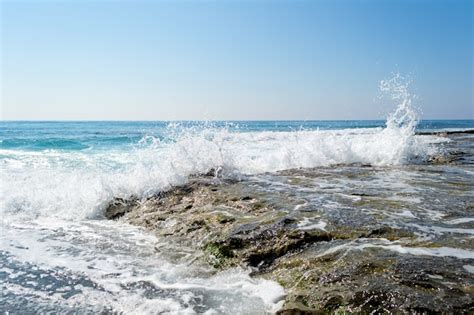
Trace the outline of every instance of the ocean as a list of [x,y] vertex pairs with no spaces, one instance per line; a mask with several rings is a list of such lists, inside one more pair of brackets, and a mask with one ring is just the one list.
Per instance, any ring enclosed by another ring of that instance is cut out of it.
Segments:
[[90,121],[0,121],[1,212],[2,218],[0,240],[0,311],[14,313],[106,313],[253,314],[272,313],[281,308],[289,289],[274,277],[254,275],[256,266],[233,265],[219,270],[202,260],[196,246],[183,243],[176,246],[155,228],[133,225],[125,217],[108,221],[104,212],[114,200],[137,200],[141,202],[157,197],[160,193],[188,183],[190,179],[212,173],[211,177],[235,181],[270,203],[275,211],[283,211],[286,218],[291,217],[293,229],[303,231],[330,231],[341,226],[381,225],[413,233],[409,244],[389,237],[363,238],[348,242],[342,240],[311,249],[319,256],[338,251],[366,252],[375,248],[404,257],[450,257],[455,272],[466,272],[465,278],[472,279],[474,270],[473,215],[474,134],[474,120],[414,120],[405,110],[404,115],[396,112],[385,121],[234,121],[230,122]]

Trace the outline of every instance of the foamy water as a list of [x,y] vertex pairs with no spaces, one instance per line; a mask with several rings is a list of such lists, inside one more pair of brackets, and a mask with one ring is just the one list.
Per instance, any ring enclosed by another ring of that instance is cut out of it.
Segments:
[[422,162],[438,150],[431,144],[446,140],[431,136],[415,136],[400,128],[336,130],[332,131],[256,132],[239,133],[218,129],[210,129],[185,131],[172,142],[163,143],[158,141],[126,148],[106,151],[71,151],[49,150],[38,152],[4,150],[2,162],[3,181],[2,196],[4,213],[9,215],[44,216],[58,216],[64,218],[92,218],[98,216],[108,201],[115,197],[127,198],[131,196],[147,197],[172,185],[183,184],[189,175],[207,172],[212,169],[221,170],[228,176],[250,175],[302,167],[313,167],[356,163],[376,165],[397,165],[413,162]]
[[[80,312],[109,310],[128,313],[160,313],[164,312],[191,313],[248,313],[268,311],[275,311],[280,305],[284,293],[281,287],[271,281],[250,279],[248,270],[236,269],[214,275],[209,274],[209,270],[171,261],[163,253],[159,254],[155,249],[157,239],[142,230],[116,222],[98,221],[77,221],[73,223],[66,221],[38,220],[34,222],[4,226],[0,245],[9,252],[2,252],[2,272],[8,280],[2,284],[3,292],[11,293],[12,297],[8,298],[8,305],[18,311],[24,307],[21,298],[28,300],[31,305],[26,310],[44,311],[50,309],[57,311],[72,308]],[[16,234],[13,240],[11,232]]]

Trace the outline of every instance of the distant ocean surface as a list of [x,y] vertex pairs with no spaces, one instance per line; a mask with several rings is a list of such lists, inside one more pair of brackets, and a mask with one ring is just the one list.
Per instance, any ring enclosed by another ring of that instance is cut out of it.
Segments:
[[[146,137],[154,137],[161,140],[171,140],[178,129],[204,129],[208,128],[225,129],[231,132],[298,131],[380,128],[385,127],[387,121],[379,120],[339,120],[329,121],[224,121],[202,122],[179,121],[175,122],[151,121],[27,121],[0,121],[0,143],[2,149],[25,150],[100,150],[113,147],[120,148],[133,147]],[[427,132],[462,130],[474,129],[474,120],[421,120],[416,127],[416,131]]]
[[[463,131],[474,129],[474,120],[424,120],[416,123],[404,114],[392,117],[385,121],[275,121],[197,122],[120,122],[108,121],[86,122],[50,122],[0,121],[1,208],[2,226],[0,245],[0,278],[2,289],[0,309],[12,312],[67,312],[72,307],[80,312],[176,312],[180,313],[213,312],[230,314],[272,312],[282,305],[276,298],[284,293],[275,281],[251,278],[248,270],[233,270],[228,274],[210,274],[155,254],[155,236],[138,228],[116,221],[104,220],[103,211],[113,198],[147,198],[170,187],[186,183],[190,175],[219,170],[227,177],[258,176],[292,169],[326,167],[338,168],[342,165],[371,165],[396,171],[398,167],[408,165],[424,165],[449,147],[451,140],[433,135],[418,135],[419,132]],[[173,287],[173,294],[160,294],[156,289],[152,299],[146,288],[134,289],[134,284],[147,280],[158,287]],[[467,163],[449,174],[465,178],[473,175]],[[391,183],[399,179],[392,174],[384,179]],[[443,204],[450,204],[455,200],[445,199]]]

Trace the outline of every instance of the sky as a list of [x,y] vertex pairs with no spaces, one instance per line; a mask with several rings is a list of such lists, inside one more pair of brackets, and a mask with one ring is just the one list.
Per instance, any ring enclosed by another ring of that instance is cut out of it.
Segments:
[[379,82],[397,73],[410,77],[412,91],[417,97],[415,103],[422,119],[474,119],[473,64],[473,1],[357,0],[345,1],[124,1],[0,1],[1,19],[1,120],[313,120],[336,119],[383,119],[395,105],[380,97]]

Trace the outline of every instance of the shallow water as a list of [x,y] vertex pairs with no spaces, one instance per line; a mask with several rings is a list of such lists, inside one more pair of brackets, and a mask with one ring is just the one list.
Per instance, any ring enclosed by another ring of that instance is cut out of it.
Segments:
[[337,230],[337,226],[351,226],[355,229],[370,226],[387,226],[414,233],[420,241],[429,241],[446,248],[438,250],[435,255],[443,255],[444,251],[452,253],[459,252],[460,257],[474,259],[474,245],[473,241],[474,229],[474,184],[473,180],[474,168],[474,137],[451,137],[452,141],[468,141],[458,146],[465,146],[463,157],[458,163],[434,165],[417,164],[393,166],[341,165],[334,167],[325,167],[282,171],[276,174],[267,174],[254,177],[251,181],[257,191],[265,191],[275,207],[288,212],[291,216],[299,221],[298,226],[304,230],[318,229]]
[[80,221],[75,223],[55,221],[53,225],[45,222],[8,226],[2,236],[2,251],[0,256],[2,261],[1,277],[4,294],[0,305],[2,309],[17,312],[44,312],[49,311],[149,313],[171,312],[188,313],[218,312],[227,313],[247,313],[271,311],[283,293],[280,287],[268,281],[250,279],[246,270],[232,270],[218,274],[211,274],[208,268],[185,263],[188,252],[179,253],[184,257],[179,261],[173,261],[169,255],[163,258],[163,251],[160,256],[156,250],[156,238],[136,228],[115,222],[101,221]]
[[[108,221],[103,218],[103,210],[113,198],[146,198],[170,187],[185,183],[190,175],[216,170],[219,176],[239,179],[258,194],[296,219],[301,230],[336,229],[338,225],[362,226],[382,224],[413,232],[419,237],[420,246],[382,239],[359,240],[352,244],[320,249],[322,254],[338,250],[360,250],[375,247],[410,255],[454,257],[461,260],[470,273],[474,267],[474,214],[473,206],[474,142],[472,134],[457,134],[446,137],[431,135],[415,135],[403,126],[388,126],[378,121],[330,122],[251,122],[203,124],[195,123],[170,124],[158,122],[2,122],[0,134],[1,200],[2,224],[0,246],[0,278],[2,289],[0,309],[12,312],[55,312],[196,313],[257,314],[276,311],[282,304],[283,288],[274,281],[250,278],[250,270],[236,269],[216,273],[211,267],[196,259],[196,253],[185,246],[172,247],[145,230],[117,221]],[[459,130],[474,129],[474,120],[462,121],[429,121],[418,124],[418,130]],[[434,157],[453,158],[450,163],[431,163]],[[422,241],[436,242],[437,248],[424,248]]]

